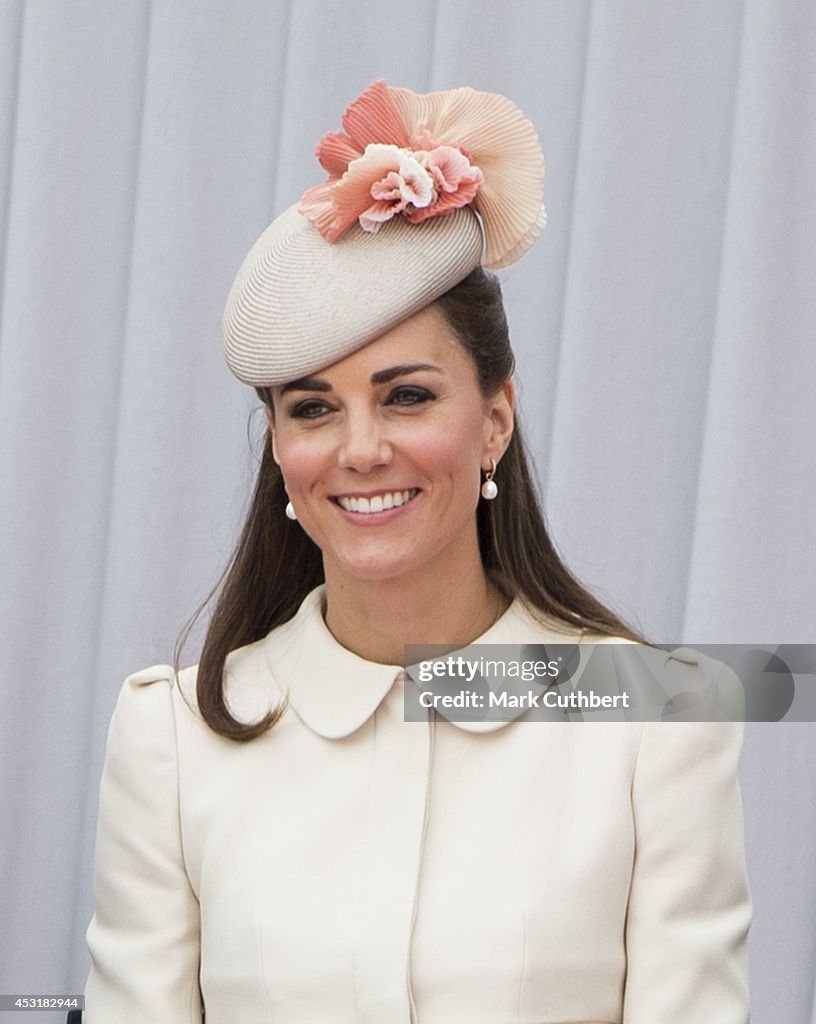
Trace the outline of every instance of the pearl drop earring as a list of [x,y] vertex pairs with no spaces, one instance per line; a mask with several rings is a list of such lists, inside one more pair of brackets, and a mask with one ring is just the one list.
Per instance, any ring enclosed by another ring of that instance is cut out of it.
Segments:
[[498,487],[493,478],[496,470],[496,464],[495,460],[491,459],[491,469],[486,471],[485,478],[481,488],[482,497],[487,500],[491,500],[495,499],[498,493]]
[[295,521],[297,520],[297,515],[293,505],[291,501],[288,501],[285,508],[285,514],[288,519]]

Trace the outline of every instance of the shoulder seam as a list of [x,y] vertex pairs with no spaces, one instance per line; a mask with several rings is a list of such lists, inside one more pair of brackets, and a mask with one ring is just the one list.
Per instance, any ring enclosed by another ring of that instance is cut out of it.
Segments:
[[175,677],[175,672],[172,666],[165,664],[157,664],[133,673],[127,677],[126,683],[133,685],[147,685],[154,682],[163,681],[172,683]]

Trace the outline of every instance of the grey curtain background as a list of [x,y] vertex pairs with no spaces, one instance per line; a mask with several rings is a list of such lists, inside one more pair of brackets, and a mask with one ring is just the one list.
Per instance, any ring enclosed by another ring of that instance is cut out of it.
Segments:
[[[658,641],[814,643],[816,465],[812,384],[816,371],[816,5],[809,0],[518,0],[415,0],[411,5],[309,0],[0,0],[0,662],[2,698],[0,725],[0,992],[80,992],[84,980],[96,794],[108,717],[125,674],[171,658],[177,631],[218,577],[244,511],[263,425],[252,394],[229,377],[219,349],[219,316],[230,282],[247,248],[274,215],[323,177],[312,148],[364,86],[377,77],[421,91],[465,84],[511,96],[537,125],[547,157],[549,226],[536,248],[502,276],[518,359],[522,407],[555,540],[573,568],[601,597]],[[752,937],[753,1020],[759,1024],[816,1022],[816,729],[789,723],[749,726],[741,768],[755,921]]]

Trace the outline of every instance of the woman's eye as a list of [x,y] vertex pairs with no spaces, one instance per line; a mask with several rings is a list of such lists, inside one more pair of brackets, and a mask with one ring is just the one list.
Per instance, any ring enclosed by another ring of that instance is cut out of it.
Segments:
[[435,395],[427,389],[415,386],[401,386],[393,390],[389,396],[388,400],[389,404],[400,405],[417,405],[434,399]]
[[313,399],[310,399],[299,402],[291,409],[289,414],[292,418],[311,419],[317,418],[329,410],[325,402]]

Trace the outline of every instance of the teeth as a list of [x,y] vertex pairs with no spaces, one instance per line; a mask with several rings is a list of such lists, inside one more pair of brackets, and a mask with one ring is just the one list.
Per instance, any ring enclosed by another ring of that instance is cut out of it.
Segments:
[[418,489],[402,490],[375,496],[370,499],[366,497],[341,497],[336,500],[347,511],[365,514],[378,512],[403,505],[416,496]]

